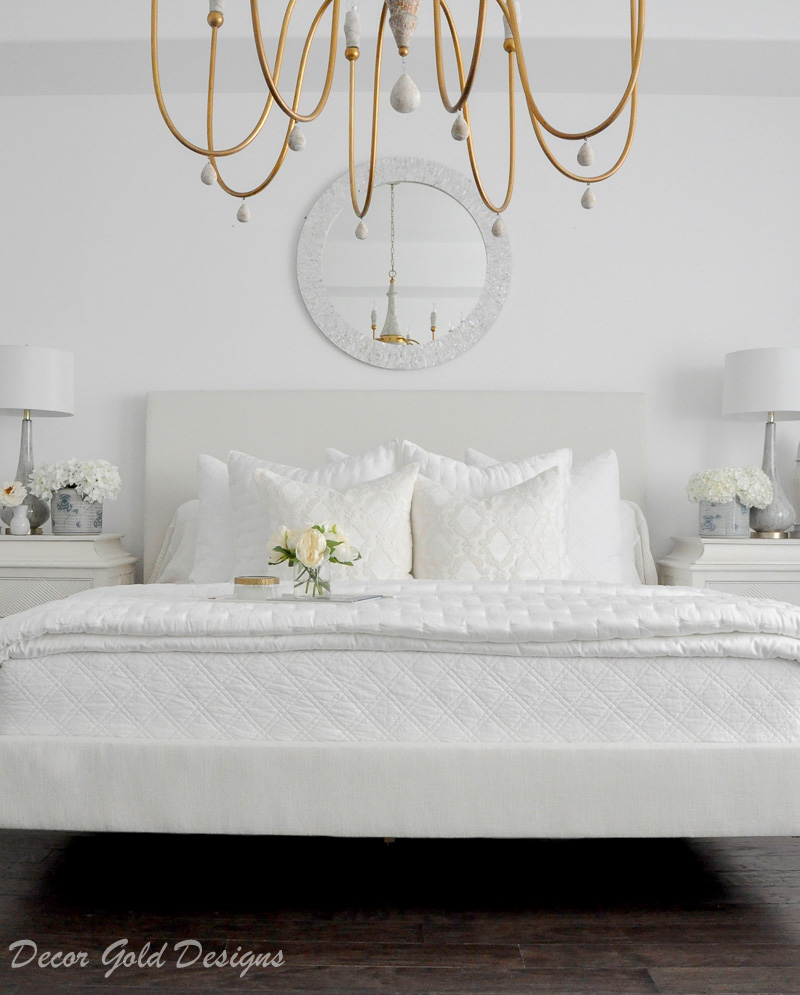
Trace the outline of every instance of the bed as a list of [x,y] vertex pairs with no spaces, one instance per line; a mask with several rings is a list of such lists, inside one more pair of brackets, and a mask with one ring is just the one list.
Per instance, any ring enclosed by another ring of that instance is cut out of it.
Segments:
[[[398,579],[353,581],[347,589],[383,593],[382,601],[332,606],[228,604],[225,584],[159,584],[91,592],[5,620],[0,630],[0,824],[9,827],[85,830],[418,837],[522,837],[791,835],[800,825],[800,611],[787,605],[649,584],[645,532],[640,522],[636,582]],[[569,444],[578,460],[613,446],[618,456],[621,496],[644,506],[644,400],[641,395],[427,392],[223,392],[154,394],[148,399],[145,569],[163,573],[174,511],[194,498],[197,453],[224,455],[233,447],[306,467],[318,464],[328,442],[354,453],[399,434],[457,458],[471,445],[505,461]]]

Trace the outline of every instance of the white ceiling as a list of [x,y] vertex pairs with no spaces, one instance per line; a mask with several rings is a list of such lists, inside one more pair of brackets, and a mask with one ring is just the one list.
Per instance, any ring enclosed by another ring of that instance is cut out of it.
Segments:
[[[774,95],[800,95],[800,1],[791,0],[650,0],[647,12],[646,48],[641,78],[642,92]],[[149,69],[149,3],[145,0],[85,0],[77,6],[60,0],[37,0],[31,3],[4,3],[0,55],[0,95],[150,92]],[[535,88],[541,92],[615,92],[624,81],[629,8],[625,0],[522,0],[522,22]],[[164,79],[170,92],[202,92],[207,61],[207,0],[161,0],[160,30]],[[219,88],[228,91],[263,90],[250,38],[249,3],[245,0],[226,0],[226,20],[220,36]],[[432,30],[430,4],[423,0],[416,43],[408,61],[408,70],[423,90],[435,85],[430,56]],[[500,45],[488,43],[483,53],[479,86],[484,89],[502,88],[505,56]],[[287,66],[293,66],[317,0],[298,0]],[[475,0],[450,0],[464,42],[469,38],[477,7]],[[268,52],[272,52],[277,28],[269,13],[285,6],[277,0],[262,0],[261,13]],[[373,38],[380,0],[360,0],[364,40]],[[491,7],[487,35],[502,38],[500,11]],[[340,51],[336,87],[346,86],[346,65]],[[391,54],[386,52],[387,73],[392,74]],[[369,85],[369,72],[360,73],[363,85]],[[309,86],[320,78],[311,74]]]

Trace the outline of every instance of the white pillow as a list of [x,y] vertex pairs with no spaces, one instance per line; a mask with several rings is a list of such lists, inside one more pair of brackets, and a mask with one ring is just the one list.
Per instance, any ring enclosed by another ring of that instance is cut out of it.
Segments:
[[[255,486],[262,499],[261,515],[268,524],[266,531],[269,537],[282,526],[294,528],[308,524],[335,523],[343,529],[350,544],[359,550],[361,557],[350,567],[332,565],[332,579],[403,579],[409,576],[412,564],[411,504],[419,467],[412,465],[380,478],[356,485],[343,491],[286,477],[262,468],[254,471]],[[261,556],[268,557],[266,540]],[[270,565],[269,572],[273,573],[280,569]]]
[[235,575],[261,574],[266,572],[267,543],[273,531],[283,524],[290,526],[294,524],[264,513],[264,499],[255,482],[255,470],[264,469],[286,478],[343,491],[360,484],[383,477],[397,469],[399,465],[397,442],[393,440],[377,446],[360,455],[335,463],[330,463],[311,471],[263,460],[234,451],[229,454],[228,464],[230,501],[232,507],[234,563],[229,580]]
[[[626,580],[623,572],[618,459],[615,452],[610,450],[588,460],[573,464],[569,492],[568,537],[568,553],[572,579],[622,583]],[[493,459],[473,449],[467,449],[466,462],[471,466],[489,470],[498,465]],[[542,454],[548,458],[555,454]]]
[[485,466],[473,465],[428,451],[406,440],[402,444],[402,464],[414,462],[420,465],[420,475],[441,484],[452,491],[477,498],[489,497],[524,482],[554,466],[562,466],[568,479],[572,458],[571,450],[563,449],[517,461],[502,462],[488,461]]
[[234,539],[228,481],[227,463],[203,453],[197,459],[197,478],[199,505],[198,532],[194,563],[190,577],[191,583],[211,583],[232,581],[234,573]]
[[173,583],[184,584],[189,583],[196,551],[199,515],[199,501],[195,499],[184,503],[178,507],[168,528],[160,551],[147,582],[152,583]]
[[566,550],[566,530],[568,475],[563,465],[556,465],[520,484],[483,499],[455,492],[422,476],[418,479],[412,506],[413,568],[414,577],[465,581],[523,579],[561,579],[567,575]]

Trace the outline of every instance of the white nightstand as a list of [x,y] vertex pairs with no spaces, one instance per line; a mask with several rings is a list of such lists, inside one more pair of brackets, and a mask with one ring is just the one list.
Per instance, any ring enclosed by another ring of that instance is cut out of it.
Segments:
[[696,537],[674,537],[674,549],[657,564],[660,584],[704,587],[755,597],[778,600],[800,605],[800,539],[773,540],[765,539],[734,539],[704,538]]
[[0,538],[0,617],[5,616],[82,591],[98,587],[134,583],[134,570],[137,559],[125,551],[121,544],[122,535],[108,534],[75,537],[46,535],[19,537],[3,534]]

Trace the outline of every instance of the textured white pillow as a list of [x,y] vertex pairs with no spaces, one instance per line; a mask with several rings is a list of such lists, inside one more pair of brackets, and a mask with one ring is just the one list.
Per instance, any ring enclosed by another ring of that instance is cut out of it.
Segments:
[[228,482],[228,469],[226,463],[211,456],[203,454],[197,459],[197,478],[199,506],[197,541],[193,568],[190,577],[191,583],[207,583],[226,582],[232,580],[234,571],[234,542]]
[[406,440],[402,444],[402,464],[414,462],[420,465],[420,475],[441,484],[450,490],[476,498],[485,498],[520,484],[553,466],[562,466],[568,479],[572,456],[570,449],[563,449],[517,461],[502,462],[490,461],[484,466],[474,465],[430,452]]
[[[412,564],[411,507],[418,467],[411,465],[389,475],[339,491],[329,487],[290,479],[265,469],[256,469],[254,475],[256,488],[262,499],[262,516],[268,524],[267,531],[268,536],[283,525],[293,528],[324,522],[336,523],[343,529],[351,545],[360,550],[361,558],[350,567],[332,565],[332,579],[400,579],[408,577]],[[268,556],[266,540],[262,555]],[[269,572],[274,573],[278,568],[270,565]]]
[[[622,583],[626,580],[623,572],[618,459],[615,452],[610,450],[572,466],[569,494],[568,539],[568,552],[572,579]],[[489,471],[494,466],[503,466],[475,449],[467,449],[466,462],[471,466]],[[538,458],[553,457],[553,452]]]
[[518,485],[482,499],[455,492],[422,476],[418,478],[412,506],[413,552],[414,577],[457,580],[560,579],[567,575],[566,550],[566,530],[568,475],[563,465],[557,465]]
[[362,454],[334,463],[330,463],[311,471],[249,456],[239,452],[230,452],[228,461],[230,501],[232,506],[234,563],[229,580],[235,575],[257,574],[266,572],[266,545],[273,531],[282,524],[293,525],[277,516],[264,515],[264,499],[255,482],[255,470],[264,469],[286,478],[343,491],[354,486],[383,477],[397,469],[399,465],[397,442],[393,440],[375,447]]

